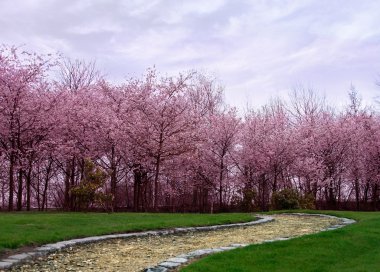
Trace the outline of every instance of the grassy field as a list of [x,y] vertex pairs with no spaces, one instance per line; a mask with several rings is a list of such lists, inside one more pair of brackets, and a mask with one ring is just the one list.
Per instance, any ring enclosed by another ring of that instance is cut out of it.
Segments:
[[148,213],[114,213],[110,214],[104,213],[36,213],[0,213],[0,256],[6,253],[7,250],[19,248],[25,246],[37,245],[74,238],[105,234],[146,230],[188,226],[210,225],[236,222],[245,222],[253,219],[252,215],[240,213],[222,214],[178,214]]
[[291,240],[258,245],[252,245],[245,248],[238,249],[227,252],[215,254],[202,259],[181,270],[182,272],[197,271],[248,271],[252,272],[259,271],[273,271],[290,272],[300,271],[305,272],[310,271],[317,272],[332,271],[336,272],[347,271],[380,271],[380,212],[344,212],[332,211],[323,213],[355,219],[359,222],[337,230],[319,233],[298,238]]

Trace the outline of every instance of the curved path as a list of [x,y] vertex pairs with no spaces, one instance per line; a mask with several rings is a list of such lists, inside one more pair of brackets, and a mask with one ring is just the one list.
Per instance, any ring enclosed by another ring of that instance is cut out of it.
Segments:
[[141,271],[148,267],[152,267],[149,271],[166,271],[164,266],[170,267],[170,259],[176,262],[175,256],[178,262],[185,262],[191,258],[250,244],[281,240],[335,228],[353,222],[346,219],[340,219],[335,217],[291,214],[273,215],[274,221],[263,224],[241,224],[237,227],[231,228],[212,228],[207,231],[177,231],[178,233],[165,233],[168,235],[160,235],[156,232],[149,232],[150,235],[109,240],[72,247],[68,247],[45,256],[34,259],[17,267],[13,267],[10,271],[130,271]]

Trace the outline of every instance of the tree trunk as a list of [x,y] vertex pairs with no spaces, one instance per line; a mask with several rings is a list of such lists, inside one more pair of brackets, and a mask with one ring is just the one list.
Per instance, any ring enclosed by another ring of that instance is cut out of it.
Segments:
[[18,183],[17,200],[17,211],[21,211],[22,209],[22,205],[23,187],[23,170],[20,169],[18,172]]
[[5,187],[5,183],[0,183],[1,187],[1,209],[4,209],[6,205],[6,199],[5,201],[6,196]]
[[373,208],[376,212],[377,208],[378,192],[378,184],[374,184],[372,188],[372,200]]
[[140,190],[140,186],[142,178],[140,169],[135,169],[134,172],[134,181],[133,204],[133,208],[135,212],[139,211],[139,206]]
[[10,158],[9,175],[9,194],[8,209],[9,211],[13,211],[13,207],[14,189],[14,164],[15,156],[13,150],[12,150],[10,154]]
[[[192,193],[192,206],[193,208],[197,207],[197,210],[200,211],[200,204],[198,192],[199,192],[198,188],[194,185],[193,184]],[[171,204],[169,200],[169,205]]]
[[272,190],[273,193],[277,192],[278,180],[278,176],[277,167],[275,167],[274,174],[274,178]]
[[111,188],[111,193],[113,197],[112,206],[114,210],[116,209],[117,205],[116,189],[117,183],[116,167],[115,158],[115,148],[116,147],[112,146],[111,151],[111,166],[110,164],[111,172],[111,178],[110,182]]
[[209,194],[208,190],[207,188],[203,188],[203,193],[202,208],[202,212],[205,212],[203,213],[207,212],[208,201],[209,197],[208,198]]
[[64,184],[65,182],[64,197],[64,207],[62,207],[66,210],[69,210],[70,208],[70,178],[71,168],[71,164],[70,160],[67,160],[66,163],[65,175],[65,179]]
[[156,165],[154,181],[154,192],[153,201],[154,199],[153,206],[154,210],[157,211],[158,209],[158,181],[159,177],[160,165],[161,159],[159,154],[156,159]]
[[125,205],[128,209],[130,205],[129,197],[130,193],[129,194],[128,179],[128,172],[127,170],[125,177],[125,195],[126,197],[125,201]]
[[[43,197],[42,204],[42,209],[44,209],[45,205],[47,208],[47,197],[48,183],[50,178],[50,174],[52,167],[53,161],[51,160],[49,160],[49,162],[48,166],[46,170],[46,175],[44,181]],[[68,200],[67,203],[69,202]]]
[[357,178],[355,180],[355,194],[356,206],[356,210],[358,210],[359,212],[360,208],[360,191],[359,182]]
[[223,184],[223,180],[224,164],[224,160],[222,156],[220,167],[219,184],[219,210],[221,211],[223,208],[223,200],[222,196]]
[[269,210],[268,201],[268,188],[265,176],[265,174],[263,174],[260,176],[261,190],[261,194],[262,192],[261,199],[261,210],[263,211],[267,211]]
[[333,181],[330,181],[328,188],[328,197],[329,209],[336,209],[336,201],[333,183]]
[[75,186],[75,157],[73,157],[70,166],[71,166],[70,173],[70,179],[69,192],[69,196],[70,210],[73,211],[75,210],[75,199],[73,198],[71,193],[70,190],[72,188]]
[[369,183],[367,180],[364,190],[364,203],[367,204],[368,202],[368,195],[369,187]]
[[30,211],[31,207],[31,177],[32,167],[32,163],[30,163],[27,175],[26,176],[26,207],[27,211]]

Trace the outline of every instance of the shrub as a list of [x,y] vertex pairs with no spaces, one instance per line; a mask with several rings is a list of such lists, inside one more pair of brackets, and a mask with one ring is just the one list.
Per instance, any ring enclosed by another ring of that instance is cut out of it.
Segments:
[[299,209],[300,207],[300,198],[298,193],[297,190],[293,189],[283,189],[283,190],[276,192],[272,195],[272,205],[274,209],[282,210],[283,209]]
[[311,193],[306,193],[304,196],[299,199],[300,208],[303,209],[315,209],[315,198],[313,194]]
[[250,212],[254,211],[254,202],[256,195],[256,191],[253,189],[244,189],[243,191],[242,189],[243,197],[243,198],[241,202],[241,209],[246,212]]
[[112,202],[112,195],[102,192],[102,188],[105,184],[107,178],[107,174],[104,171],[97,167],[95,165],[92,161],[87,159],[85,162],[84,171],[84,177],[79,184],[75,186],[71,189],[71,193],[75,200],[77,210],[88,210],[90,206],[94,204],[102,207],[108,209],[109,202]]

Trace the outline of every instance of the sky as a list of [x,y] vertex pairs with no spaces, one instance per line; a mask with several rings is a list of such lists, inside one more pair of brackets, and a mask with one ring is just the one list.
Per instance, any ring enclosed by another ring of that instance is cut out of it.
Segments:
[[241,110],[248,106],[257,108],[267,103],[271,98],[284,97],[295,88],[312,88],[318,93],[325,96],[330,103],[338,107],[347,103],[347,94],[352,84],[358,90],[365,104],[373,104],[376,97],[380,95],[380,86],[375,85],[380,79],[380,1],[376,0],[250,0],[190,0],[186,1],[174,0],[32,0],[0,0],[0,43],[21,46],[39,53],[60,53],[74,59],[95,60],[99,69],[110,80],[116,83],[122,82],[125,78],[140,77],[147,68],[155,66],[161,74],[170,75],[195,69],[216,78],[225,90],[225,98],[227,103]]

